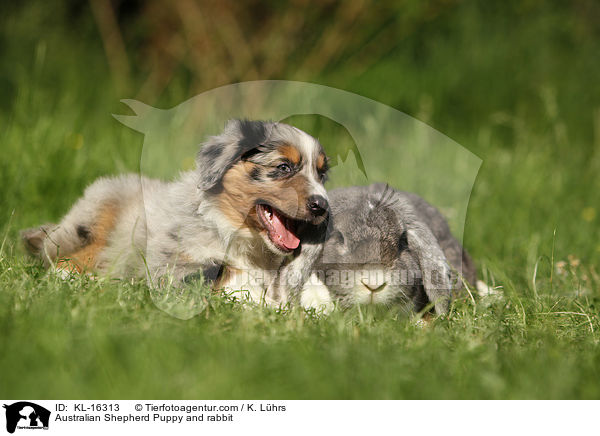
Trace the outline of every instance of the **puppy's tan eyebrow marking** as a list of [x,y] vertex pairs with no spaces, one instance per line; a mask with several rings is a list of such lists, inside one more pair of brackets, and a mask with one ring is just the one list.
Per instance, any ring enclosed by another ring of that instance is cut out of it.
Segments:
[[323,171],[327,170],[327,158],[325,154],[324,153],[320,153],[317,159],[317,168],[319,171]]
[[300,153],[296,147],[289,144],[285,143],[278,147],[279,153],[288,160],[294,165],[300,164],[302,158]]

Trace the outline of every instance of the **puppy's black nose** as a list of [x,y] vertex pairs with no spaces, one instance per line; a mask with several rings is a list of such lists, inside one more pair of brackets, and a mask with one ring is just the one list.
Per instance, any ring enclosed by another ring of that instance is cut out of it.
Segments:
[[329,206],[327,199],[322,196],[318,195],[313,195],[308,198],[308,208],[313,216],[321,216],[327,213]]

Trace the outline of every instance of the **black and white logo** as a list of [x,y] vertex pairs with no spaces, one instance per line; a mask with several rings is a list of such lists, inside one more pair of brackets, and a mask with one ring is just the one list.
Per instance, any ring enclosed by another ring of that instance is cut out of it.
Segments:
[[51,412],[43,407],[31,402],[22,401],[7,405],[2,405],[6,410],[6,430],[10,433],[14,433],[16,429],[48,429],[50,416]]

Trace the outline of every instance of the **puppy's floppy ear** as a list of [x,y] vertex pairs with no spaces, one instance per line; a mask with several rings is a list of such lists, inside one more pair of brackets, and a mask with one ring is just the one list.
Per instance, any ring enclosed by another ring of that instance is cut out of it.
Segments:
[[451,271],[445,256],[435,237],[428,227],[421,223],[412,222],[407,228],[407,235],[409,248],[416,258],[421,270],[424,289],[429,300],[434,304],[435,310],[438,315],[448,312],[452,296]]
[[210,190],[220,183],[227,170],[239,160],[243,155],[264,143],[270,134],[273,124],[268,122],[244,120],[231,120],[226,123],[224,131],[220,135],[209,138],[202,146],[196,158],[197,170],[200,176],[198,188],[202,190]]

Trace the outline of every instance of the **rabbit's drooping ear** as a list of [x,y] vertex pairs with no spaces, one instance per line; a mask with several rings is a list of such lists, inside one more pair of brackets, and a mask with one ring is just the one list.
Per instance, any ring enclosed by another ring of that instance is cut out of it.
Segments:
[[409,247],[416,257],[421,269],[423,284],[426,294],[430,302],[434,304],[435,310],[438,315],[448,312],[452,296],[451,271],[444,254],[436,239],[430,230],[420,223],[412,223],[407,230]]
[[239,120],[229,120],[226,125],[224,131],[220,135],[209,138],[202,146],[196,158],[197,169],[200,177],[198,188],[202,190],[209,190],[219,184],[228,169],[240,160],[242,156],[265,142],[270,134],[272,123],[259,121]]

